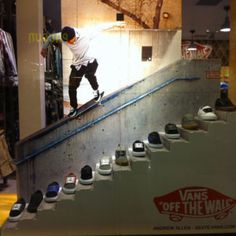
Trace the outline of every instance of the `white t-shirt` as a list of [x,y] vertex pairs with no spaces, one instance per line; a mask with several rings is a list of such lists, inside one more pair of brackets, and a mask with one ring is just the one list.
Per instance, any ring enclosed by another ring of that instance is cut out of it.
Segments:
[[62,41],[61,37],[61,33],[59,33],[51,34],[47,39],[43,46],[43,48],[47,48],[49,43],[55,41],[61,41],[69,48],[73,55],[72,65],[79,67],[77,66],[85,65],[86,67],[89,62],[93,62],[95,58],[94,57],[90,55],[89,50],[90,46],[90,42],[92,38],[92,34],[91,31],[81,29],[73,28],[75,31],[76,40],[74,44],[70,44],[64,41]]
[[59,33],[51,34],[43,45],[43,48],[47,48],[49,43],[55,41],[61,41],[69,48],[73,55],[73,58],[72,65],[76,66],[78,70],[80,66],[83,65],[87,66],[88,62],[93,62],[95,58],[91,55],[90,50],[90,41],[96,36],[98,32],[112,28],[114,25],[114,23],[104,23],[106,24],[102,24],[97,27],[89,28],[84,28],[80,29],[72,27],[75,30],[76,40],[74,44],[68,44],[68,43],[64,41],[63,42],[61,37],[61,33]]

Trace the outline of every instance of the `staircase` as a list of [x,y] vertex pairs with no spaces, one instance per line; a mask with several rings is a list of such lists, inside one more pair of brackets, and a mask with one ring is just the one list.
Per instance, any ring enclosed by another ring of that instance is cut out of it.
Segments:
[[235,156],[236,150],[235,140],[236,120],[236,112],[217,112],[219,120],[210,122],[199,120],[200,129],[196,131],[190,131],[178,126],[181,136],[179,140],[168,140],[162,132],[161,135],[164,145],[163,149],[155,149],[147,147],[147,155],[143,158],[132,157],[131,151],[129,155],[130,166],[126,167],[121,167],[113,163],[113,172],[111,176],[102,176],[94,169],[95,182],[90,186],[78,185],[76,193],[72,195],[65,195],[62,191],[57,203],[42,203],[37,214],[30,214],[25,211],[20,221],[16,223],[7,222],[2,229],[2,236],[63,236],[68,235],[72,236],[87,235],[158,235],[167,234],[236,233],[236,211],[235,207],[236,191],[235,185],[236,175],[236,160]]
[[206,104],[213,106],[216,99],[219,95],[219,79],[210,79],[205,76],[211,72],[217,72],[220,68],[220,62],[217,60],[181,60],[160,70],[148,77],[114,93],[106,95],[101,106],[96,107],[85,114],[79,119],[65,119],[19,142],[17,146],[17,163],[18,194],[28,200],[31,194],[38,189],[45,190],[49,182],[56,181],[62,184],[64,181],[64,176],[71,172],[78,173],[83,166],[87,164],[94,168],[99,159],[103,156],[109,156],[113,155],[118,143],[128,146],[136,139],[145,140],[148,134],[154,130],[161,131],[167,122],[179,123],[182,116],[186,113],[191,113],[196,112],[199,107]]

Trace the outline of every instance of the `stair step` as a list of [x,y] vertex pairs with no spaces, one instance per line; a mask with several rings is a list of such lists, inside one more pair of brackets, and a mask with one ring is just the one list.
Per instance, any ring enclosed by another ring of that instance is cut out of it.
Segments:
[[141,174],[139,173],[145,173],[147,172],[149,167],[150,167],[150,159],[148,157],[147,152],[146,155],[143,157],[139,157],[133,156],[132,152],[132,148],[129,148],[128,151],[130,159],[130,163],[132,171],[135,175],[135,173]]
[[146,146],[147,151],[147,155],[150,161],[151,160],[152,162],[152,159],[163,155],[167,155],[165,154],[169,152],[169,151],[164,145],[164,143],[162,148],[153,148],[148,145],[148,141],[146,140],[144,140],[144,142]]
[[236,111],[231,112],[223,111],[215,111],[215,112],[220,120],[226,121],[229,122],[236,122]]
[[75,194],[65,194],[62,190],[59,195],[59,197],[58,201],[70,201],[75,200]]
[[225,124],[226,126],[226,122],[222,120],[211,121],[207,121],[196,118],[196,119],[199,124],[200,129],[205,130],[205,131],[210,132],[212,130],[216,130],[217,132],[217,126],[220,127],[224,126]]
[[106,191],[109,184],[112,184],[113,178],[113,170],[112,173],[109,175],[102,175],[98,173],[98,170],[96,170],[95,175],[94,187],[95,191],[104,191],[102,190]]
[[201,129],[195,130],[188,130],[184,128],[180,125],[177,125],[177,127],[182,138],[183,137],[185,140],[190,141],[194,141],[198,139],[207,134],[207,131]]
[[167,149],[172,151],[174,149],[178,146],[185,144],[186,144],[189,142],[186,140],[182,137],[181,137],[178,139],[173,139],[167,138],[164,132],[159,132],[159,134],[160,134],[164,145]]

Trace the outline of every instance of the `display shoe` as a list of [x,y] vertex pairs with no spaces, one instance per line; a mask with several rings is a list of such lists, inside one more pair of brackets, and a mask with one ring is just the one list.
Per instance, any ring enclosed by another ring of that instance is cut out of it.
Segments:
[[214,112],[212,108],[209,106],[204,106],[200,108],[198,112],[198,117],[203,120],[209,121],[213,121],[217,120],[217,116]]
[[115,162],[117,165],[124,166],[128,166],[129,164],[128,157],[127,159],[126,149],[124,148],[119,145],[118,146],[115,152]]
[[180,137],[180,135],[176,125],[172,123],[169,123],[165,125],[165,134],[167,138],[174,139],[179,139]]
[[31,213],[36,213],[39,206],[43,199],[43,193],[39,190],[36,191],[36,192],[32,194],[30,200],[29,204],[27,208],[27,211]]
[[25,200],[22,198],[21,198],[15,202],[12,207],[9,214],[8,220],[14,222],[19,220],[22,215],[25,208],[26,204]]
[[65,183],[62,189],[64,193],[68,194],[72,194],[75,193],[76,189],[77,179],[76,175],[72,173],[70,173],[70,174],[66,176]]
[[58,194],[60,190],[60,186],[57,182],[53,182],[49,184],[47,188],[47,192],[46,192],[44,200],[47,202],[53,202],[57,201],[58,197]]
[[236,106],[231,102],[229,98],[218,98],[215,103],[215,108],[216,110],[225,111],[234,111],[236,110]]
[[93,183],[93,176],[92,169],[89,165],[85,165],[81,170],[81,176],[79,182],[83,185],[89,185]]
[[163,146],[163,144],[161,140],[160,136],[158,132],[154,131],[155,132],[151,132],[148,136],[148,146],[152,148],[162,148]]
[[143,142],[139,140],[137,140],[133,143],[132,148],[132,152],[133,156],[138,157],[144,157],[146,154],[145,146]]
[[110,175],[112,172],[112,166],[111,159],[108,157],[104,157],[102,158],[101,159],[99,163],[98,172],[98,173],[102,175]]
[[188,113],[189,114],[185,114],[182,119],[182,123],[181,121],[182,126],[184,129],[193,130],[197,130],[199,127],[199,125],[192,114]]

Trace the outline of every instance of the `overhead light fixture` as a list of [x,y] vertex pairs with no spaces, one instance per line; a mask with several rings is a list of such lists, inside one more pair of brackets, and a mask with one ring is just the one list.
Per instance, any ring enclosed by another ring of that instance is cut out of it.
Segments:
[[230,21],[228,13],[229,9],[230,11],[230,6],[224,6],[224,10],[226,11],[226,14],[224,22],[220,30],[222,32],[230,32],[231,30],[230,25]]
[[194,37],[195,30],[190,30],[191,36],[191,42],[187,49],[189,51],[196,51],[197,49],[197,48],[193,40],[193,35]]

